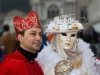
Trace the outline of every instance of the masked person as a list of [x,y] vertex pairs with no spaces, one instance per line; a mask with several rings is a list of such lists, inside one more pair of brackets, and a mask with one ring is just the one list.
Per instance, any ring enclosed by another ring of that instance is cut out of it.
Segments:
[[8,54],[5,58],[0,64],[0,75],[44,75],[42,69],[38,63],[35,59],[37,56],[37,54],[40,49],[42,41],[42,31],[39,20],[37,13],[33,11],[31,11],[28,15],[28,17],[26,19],[20,16],[15,16],[13,20],[14,25],[16,33],[17,40],[19,43],[19,45],[15,52],[11,54]]
[[95,64],[99,65],[100,63],[100,61],[96,59],[95,58],[93,53],[89,47],[89,44],[85,43],[83,40],[78,38],[77,35],[78,37],[78,33],[82,28],[83,30],[83,25],[77,20],[75,19],[74,15],[64,15],[60,16],[56,17],[55,16],[54,21],[50,22],[51,23],[47,25],[46,33],[50,34],[54,34],[51,40],[51,41],[50,45],[46,46],[44,48],[39,54],[36,60],[38,61],[43,69],[45,75],[99,75],[96,71],[96,69]]

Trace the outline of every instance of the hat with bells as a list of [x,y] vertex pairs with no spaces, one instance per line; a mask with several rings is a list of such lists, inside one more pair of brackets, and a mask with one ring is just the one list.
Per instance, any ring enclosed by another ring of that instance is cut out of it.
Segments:
[[[17,37],[19,33],[26,30],[34,27],[35,28],[41,28],[40,23],[38,16],[38,15],[35,11],[31,11],[28,15],[27,18],[23,18],[22,16],[15,16],[13,19],[13,23],[15,28],[16,34]],[[18,39],[17,38],[17,40],[18,40]]]
[[47,25],[46,24],[47,28],[45,32],[50,33],[62,33],[72,31],[78,31],[82,29],[83,29],[83,25],[77,20],[75,19],[74,15],[61,15],[63,16],[59,16],[55,17],[53,21],[51,22],[49,22],[51,23]]

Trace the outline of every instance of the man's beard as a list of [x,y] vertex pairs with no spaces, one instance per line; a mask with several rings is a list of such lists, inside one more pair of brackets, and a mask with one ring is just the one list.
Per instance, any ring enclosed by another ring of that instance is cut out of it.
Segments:
[[36,51],[39,51],[41,46],[41,42],[37,40],[37,41],[32,42],[32,45],[34,45],[30,48]]

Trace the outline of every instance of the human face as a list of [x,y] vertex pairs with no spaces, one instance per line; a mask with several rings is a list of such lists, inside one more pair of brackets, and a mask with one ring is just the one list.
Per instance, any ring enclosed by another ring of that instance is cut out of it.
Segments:
[[40,50],[41,45],[42,41],[42,32],[40,28],[31,28],[27,30],[26,30],[24,34],[25,35],[21,35],[21,33],[18,38],[19,38],[20,44],[21,47],[26,50],[30,52],[35,53],[39,50]]
[[77,39],[77,32],[75,31],[71,31],[73,32],[68,32],[59,34],[58,39],[59,43],[63,49],[68,49],[69,50],[73,48],[76,43]]

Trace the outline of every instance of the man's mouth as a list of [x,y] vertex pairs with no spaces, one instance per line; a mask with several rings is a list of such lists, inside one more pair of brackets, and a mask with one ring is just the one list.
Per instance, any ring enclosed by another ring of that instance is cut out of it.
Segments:
[[33,44],[40,45],[40,42],[36,41],[38,42],[33,42]]
[[39,43],[35,43],[33,44],[40,45],[40,43]]

